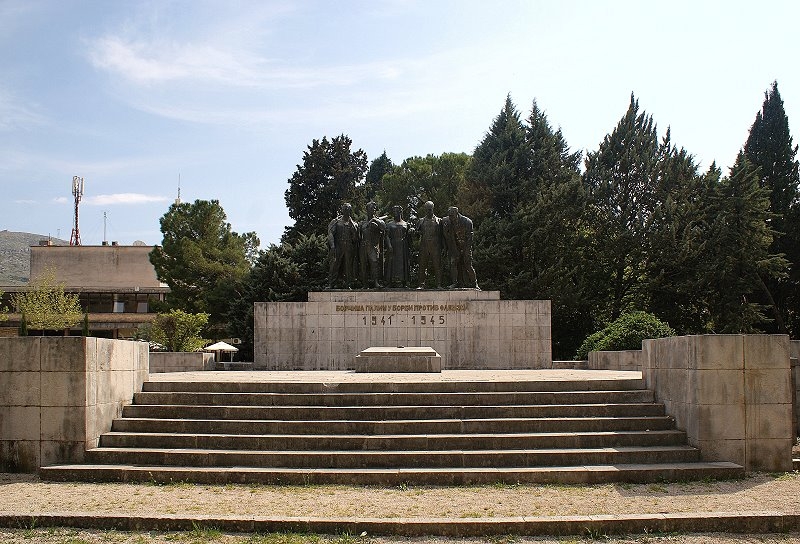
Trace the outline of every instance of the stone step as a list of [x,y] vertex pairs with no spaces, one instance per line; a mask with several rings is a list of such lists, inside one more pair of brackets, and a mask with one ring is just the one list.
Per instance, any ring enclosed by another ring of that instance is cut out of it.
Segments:
[[100,447],[87,450],[85,455],[87,463],[182,466],[231,467],[335,468],[420,468],[439,469],[445,467],[511,467],[609,465],[637,463],[682,463],[699,461],[699,450],[687,446],[670,446],[561,449],[495,450],[385,451],[351,451],[331,450],[309,451],[266,451],[150,448],[108,448]]
[[666,416],[647,417],[583,417],[561,418],[504,418],[482,419],[435,419],[378,421],[360,420],[282,420],[180,419],[118,418],[113,423],[112,432],[152,433],[285,434],[358,434],[381,435],[393,434],[478,433],[561,432],[589,432],[665,430],[673,428],[673,420]]
[[239,362],[221,361],[217,361],[213,363],[211,370],[220,371],[253,371],[253,362]]
[[191,482],[201,484],[363,485],[399,486],[404,485],[483,485],[499,483],[504,484],[594,484],[612,482],[638,483],[742,478],[745,474],[743,467],[732,463],[716,462],[628,464],[537,467],[444,468],[432,469],[398,468],[340,469],[325,468],[303,469],[256,467],[162,466],[158,465],[104,464],[67,465],[44,467],[40,470],[41,479],[53,481],[107,481],[168,483],[177,482]]
[[601,391],[512,392],[399,393],[227,393],[205,392],[141,392],[134,395],[134,404],[214,405],[271,406],[348,406],[412,406],[417,405],[436,406],[530,405],[551,404],[643,403],[655,401],[652,390],[641,390]]
[[301,435],[297,434],[275,435],[142,433],[129,433],[113,432],[102,434],[99,445],[104,448],[170,448],[174,449],[312,451],[329,450],[376,451],[427,450],[433,451],[450,450],[525,450],[555,448],[598,448],[677,445],[686,443],[686,433],[676,430],[657,431],[619,431],[613,432],[470,434],[390,435],[375,436],[367,435]]
[[607,404],[575,404],[483,406],[404,406],[318,407],[195,405],[128,405],[123,408],[123,418],[214,419],[257,420],[400,420],[514,418],[621,417],[664,416],[664,405],[652,403],[624,403],[614,402]]
[[512,381],[408,381],[398,382],[389,380],[381,381],[325,383],[321,382],[246,382],[224,381],[150,381],[143,384],[143,392],[208,392],[231,393],[418,393],[517,392],[598,391],[640,390],[645,388],[643,379],[638,378],[623,379]]

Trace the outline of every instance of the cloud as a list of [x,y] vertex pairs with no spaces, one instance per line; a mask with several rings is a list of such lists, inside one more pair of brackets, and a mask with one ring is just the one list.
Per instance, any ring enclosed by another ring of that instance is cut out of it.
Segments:
[[52,200],[54,203],[63,204],[70,202],[71,200],[66,197],[57,197]]
[[137,193],[117,193],[115,194],[99,195],[88,197],[84,199],[85,204],[92,206],[123,205],[134,205],[158,202],[165,202],[170,200],[168,197],[156,195],[149,195]]
[[90,43],[89,58],[93,66],[115,74],[130,82],[144,86],[181,82],[217,84],[229,87],[273,89],[313,88],[323,86],[345,86],[354,85],[366,80],[393,80],[402,76],[414,62],[401,60],[374,62],[346,65],[297,67],[291,66],[285,61],[266,58],[234,44],[191,43],[133,40],[119,36],[107,35]]

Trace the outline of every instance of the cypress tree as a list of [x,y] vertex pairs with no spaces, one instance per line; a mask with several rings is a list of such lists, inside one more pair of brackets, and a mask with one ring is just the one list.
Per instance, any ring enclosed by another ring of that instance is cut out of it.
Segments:
[[774,234],[771,252],[778,254],[784,254],[792,264],[791,274],[781,279],[767,279],[764,302],[771,306],[773,324],[766,329],[772,332],[799,334],[800,330],[800,207],[797,202],[800,195],[800,176],[796,157],[799,146],[793,144],[788,121],[776,82],[773,82],[765,96],[761,111],[757,113],[743,150],[746,159],[759,169],[759,185],[769,193],[771,215],[767,220]]

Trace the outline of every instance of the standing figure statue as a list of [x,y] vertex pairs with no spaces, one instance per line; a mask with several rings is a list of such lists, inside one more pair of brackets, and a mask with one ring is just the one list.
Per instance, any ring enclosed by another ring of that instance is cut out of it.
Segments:
[[417,230],[420,234],[419,263],[419,289],[425,289],[428,269],[432,268],[436,283],[436,289],[441,288],[441,268],[442,236],[441,219],[434,214],[434,204],[431,200],[424,203],[425,215],[418,220],[417,225]]
[[367,217],[360,225],[360,277],[362,286],[366,288],[370,282],[374,288],[382,287],[380,283],[383,267],[384,249],[391,249],[389,243],[385,244],[386,234],[386,226],[384,221],[376,216],[377,204],[371,201],[366,205]]
[[353,281],[353,275],[354,261],[359,243],[359,229],[357,224],[352,218],[352,205],[344,202],[340,210],[341,214],[329,223],[328,230],[328,245],[331,257],[328,288],[333,288],[336,281],[344,276],[345,282],[345,288],[350,288]]
[[386,224],[387,236],[386,248],[388,252],[385,264],[385,278],[386,286],[390,287],[396,283],[400,283],[403,287],[407,287],[410,271],[410,230],[408,223],[402,219],[402,208],[396,205],[392,208],[393,214],[393,220]]
[[472,263],[473,222],[469,218],[460,214],[457,207],[449,207],[448,216],[442,219],[442,228],[450,260],[451,282],[450,288],[463,287],[479,289]]

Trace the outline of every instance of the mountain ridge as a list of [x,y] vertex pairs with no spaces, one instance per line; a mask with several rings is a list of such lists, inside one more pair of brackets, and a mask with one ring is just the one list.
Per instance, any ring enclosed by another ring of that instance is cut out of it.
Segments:
[[30,246],[39,244],[41,240],[49,240],[54,245],[69,245],[69,242],[50,236],[32,233],[3,230],[0,233],[0,285],[10,286],[23,285],[28,282],[30,273]]

